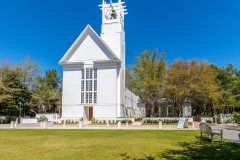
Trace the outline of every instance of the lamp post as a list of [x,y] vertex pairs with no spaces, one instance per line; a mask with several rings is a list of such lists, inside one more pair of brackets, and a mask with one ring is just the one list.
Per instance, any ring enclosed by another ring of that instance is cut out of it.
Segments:
[[234,125],[234,105],[232,108],[233,112],[232,110],[232,115],[233,119],[232,117],[233,123],[233,127]]
[[21,122],[21,108],[22,102],[20,100],[18,103],[20,107],[19,120],[19,125]]

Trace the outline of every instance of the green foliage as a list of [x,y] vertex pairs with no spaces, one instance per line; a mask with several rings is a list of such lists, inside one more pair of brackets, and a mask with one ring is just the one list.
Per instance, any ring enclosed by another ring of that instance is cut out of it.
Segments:
[[240,121],[240,113],[235,112],[233,118],[234,121],[237,122],[238,122],[239,119]]
[[176,119],[162,119],[164,120],[159,119],[159,120],[153,119],[147,119],[143,121],[143,124],[157,124],[160,122],[158,121],[162,121],[163,124],[172,124],[175,123],[173,124],[178,123],[178,120]]
[[164,61],[164,59],[166,55],[165,53],[160,54],[160,57],[156,48],[152,53],[151,55],[150,50],[147,50],[140,54],[140,56],[135,58],[136,62],[136,64],[131,66],[131,71],[132,69],[131,75],[132,79],[131,80],[131,84],[133,85],[134,89],[140,93],[140,97],[143,99],[150,105],[151,109],[151,116],[153,116],[154,112],[154,108],[157,101],[161,98],[162,94],[162,88],[164,81],[166,70],[166,64]]
[[206,123],[212,123],[212,120],[206,120]]
[[42,115],[39,119],[40,122],[47,121],[48,121],[47,117],[43,116]]
[[173,100],[174,108],[174,110],[178,113],[179,117],[182,114],[183,104],[184,103],[189,100],[195,101],[199,100],[203,102],[208,102],[211,100],[216,100],[218,96],[218,88],[215,81],[215,70],[213,70],[207,62],[199,62],[195,60],[187,61],[176,60],[176,61],[169,66],[165,84],[164,87],[164,95],[169,98]]
[[33,99],[33,103],[38,106],[39,106],[38,110],[45,113],[48,112],[60,112],[61,107],[61,103],[62,95],[61,93],[62,91],[60,87],[60,79],[57,75],[57,71],[54,69],[50,70],[47,70],[44,77],[38,77],[36,83],[34,84]]
[[10,69],[3,78],[1,83],[3,87],[0,90],[0,97],[2,97],[1,95],[9,95],[6,97],[7,96],[3,96],[6,98],[0,98],[2,99],[0,102],[0,111],[4,113],[2,114],[8,115],[9,117],[13,114],[15,114],[19,113],[19,108],[20,110],[18,103],[20,101],[24,103],[24,104],[29,101],[30,101],[32,97],[31,93],[28,89],[26,85],[22,83],[19,76],[16,71],[11,71]]
[[231,107],[233,106],[237,107],[240,106],[240,71],[235,68],[234,67],[230,62],[227,67],[217,68],[216,69],[217,73],[218,71],[217,77],[217,81],[220,88],[221,97],[220,100],[221,106],[225,107],[227,106]]
[[22,114],[25,115],[35,114],[41,108],[40,112],[49,112],[47,111],[53,112],[60,111],[61,105],[61,90],[60,79],[57,75],[57,70],[50,70],[46,71],[46,77],[40,77],[40,70],[38,65],[29,59],[25,59],[24,61],[18,64],[14,65],[6,61],[0,62],[0,114],[9,116],[14,115],[19,115],[19,107],[18,103],[19,101],[23,102],[22,109]]

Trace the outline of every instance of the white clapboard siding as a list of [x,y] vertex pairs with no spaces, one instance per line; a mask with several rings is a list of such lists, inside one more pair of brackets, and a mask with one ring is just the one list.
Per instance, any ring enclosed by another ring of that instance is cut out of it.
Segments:
[[98,68],[98,73],[97,86],[97,103],[101,105],[102,104],[116,104],[116,71],[117,73],[116,68]]
[[94,106],[94,112],[93,110],[94,114],[94,117],[110,117],[115,118],[117,117],[117,113],[116,106],[112,105],[110,106],[104,105],[106,106]]
[[79,67],[75,67],[77,68],[64,68],[63,75],[63,97],[62,104],[64,105],[68,104],[66,105],[72,104],[70,105],[76,104],[80,104],[81,100],[81,69],[83,68]]
[[68,118],[70,119],[74,118],[78,118],[83,117],[83,106],[78,106],[80,105],[76,106],[71,105],[73,106],[68,105],[66,106],[63,105],[62,108],[62,118],[66,118],[64,119]]
[[83,61],[88,60],[86,61],[93,60],[91,61],[104,60],[114,60],[116,59],[103,44],[90,29],[88,32],[84,37],[79,44],[78,48],[72,54],[68,61],[69,62]]
[[117,24],[106,25],[102,25],[102,32],[101,37],[106,44],[108,44],[108,45],[113,51],[119,59],[123,59],[122,55],[121,57],[121,52],[122,46],[123,45],[120,45],[125,43],[120,40],[125,37],[123,37],[125,33],[123,32],[125,31],[119,32],[119,27],[121,30],[121,24],[119,24],[115,23]]

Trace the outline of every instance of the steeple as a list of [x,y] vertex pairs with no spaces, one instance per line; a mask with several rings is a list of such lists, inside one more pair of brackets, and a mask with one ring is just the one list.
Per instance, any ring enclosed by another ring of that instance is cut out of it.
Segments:
[[122,5],[126,2],[121,2],[121,0],[118,0],[118,2],[114,3],[110,0],[109,4],[108,2],[107,4],[105,0],[103,0],[102,3],[102,5],[98,5],[101,7],[102,13],[102,22],[105,23],[114,23],[118,22],[123,24],[124,22],[124,15],[129,14],[125,11],[128,11],[124,8],[127,7]]
[[109,1],[109,3],[106,3],[106,0],[103,0],[101,5],[98,5],[101,7],[102,13],[102,24],[101,37],[105,42],[113,51],[118,57],[120,59],[125,63],[125,56],[123,57],[124,52],[125,54],[125,40],[124,21],[124,16],[129,13],[125,12],[127,11],[126,6],[122,6],[125,2],[120,1],[122,0],[118,0],[118,2],[113,3],[112,0]]

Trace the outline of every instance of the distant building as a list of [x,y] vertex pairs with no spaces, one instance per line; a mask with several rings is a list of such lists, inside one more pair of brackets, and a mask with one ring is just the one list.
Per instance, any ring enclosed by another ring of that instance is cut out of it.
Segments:
[[72,45],[62,58],[59,63],[63,68],[63,86],[62,109],[62,119],[78,119],[82,117],[90,121],[93,117],[96,119],[113,119],[126,118],[128,117],[133,118],[137,109],[138,97],[125,87],[125,41],[124,18],[127,13],[123,2],[120,0],[116,3],[107,3],[103,0],[102,6],[100,5],[102,12],[102,22],[101,35],[99,36],[89,24],[87,26]]
[[[156,109],[155,107],[154,117],[176,117],[180,116],[175,113],[174,115],[175,110],[174,109],[174,105],[172,100],[168,98],[161,98],[158,103]],[[182,117],[188,117],[192,116],[192,112],[191,101],[185,100],[182,106],[182,109],[180,115]],[[144,116],[142,117],[150,117],[150,110],[151,112],[150,106],[144,103],[140,103],[137,105],[145,106],[146,111]]]

